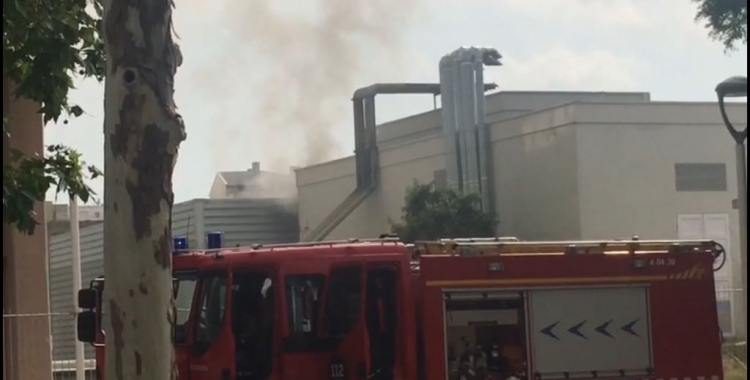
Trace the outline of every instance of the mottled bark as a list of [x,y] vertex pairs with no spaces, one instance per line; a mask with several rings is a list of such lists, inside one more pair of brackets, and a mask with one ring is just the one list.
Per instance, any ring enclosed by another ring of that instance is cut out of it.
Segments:
[[179,145],[185,138],[184,126],[173,101],[173,87],[175,71],[181,62],[180,52],[172,37],[172,2],[168,0],[104,0],[104,32],[107,60],[105,95],[105,186],[104,195],[105,217],[105,264],[106,292],[110,330],[106,332],[106,378],[111,380],[160,379],[176,378],[172,340],[174,317],[171,265],[171,212],[173,203],[172,176]]

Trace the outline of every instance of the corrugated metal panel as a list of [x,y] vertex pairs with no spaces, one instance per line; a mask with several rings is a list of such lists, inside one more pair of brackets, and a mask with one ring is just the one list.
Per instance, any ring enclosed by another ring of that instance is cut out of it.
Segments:
[[[75,311],[75,302],[72,287],[72,269],[70,239],[70,232],[50,237],[49,246],[49,275],[50,307],[51,313],[71,313]],[[81,255],[82,279],[84,286],[94,278],[103,274],[103,225],[100,224],[80,229],[81,243]],[[74,331],[75,320],[72,315],[57,315],[52,317],[53,353],[53,360],[71,360],[75,358],[74,349],[75,338]],[[86,345],[87,357],[93,357],[93,350]]]
[[299,237],[296,202],[289,200],[259,199],[249,200],[227,200],[200,200],[195,202],[202,202],[204,227],[204,232],[221,231],[224,235],[224,245],[228,246],[296,242]]
[[[204,236],[206,231],[220,231],[224,233],[224,246],[296,242],[299,237],[296,202],[291,200],[255,199],[226,199],[214,200],[200,199],[176,204],[173,209],[172,230],[174,236],[189,236],[191,248],[200,248],[205,246]],[[70,313],[75,311],[75,303],[72,291],[72,278],[70,234],[64,233],[50,237],[49,244],[49,286],[51,312],[56,313]],[[81,256],[83,285],[87,286],[91,280],[103,274],[103,224],[81,228]],[[74,360],[74,320],[72,316],[57,316],[52,319],[53,355],[55,360]],[[93,357],[93,352],[87,346],[87,357]]]
[[189,201],[174,205],[172,216],[172,230],[173,236],[188,236],[189,240],[189,247],[194,248],[199,248],[200,246],[196,244],[198,240],[198,236],[195,234],[196,230],[196,225],[199,225],[201,222],[195,214],[194,205],[196,201]]

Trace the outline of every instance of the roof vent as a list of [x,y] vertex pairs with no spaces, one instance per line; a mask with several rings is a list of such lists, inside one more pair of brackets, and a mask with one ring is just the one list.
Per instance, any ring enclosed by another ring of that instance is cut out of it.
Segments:
[[251,171],[255,172],[259,172],[260,170],[260,162],[255,161],[257,162],[252,162],[252,166]]

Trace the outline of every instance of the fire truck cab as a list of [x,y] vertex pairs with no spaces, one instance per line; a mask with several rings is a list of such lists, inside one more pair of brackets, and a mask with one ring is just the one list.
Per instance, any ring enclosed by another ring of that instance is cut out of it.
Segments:
[[[178,253],[173,260],[177,320],[174,335],[179,380],[351,380],[360,379],[437,380],[514,379],[527,380],[593,379],[643,380],[722,380],[721,342],[712,270],[726,258],[722,247],[712,241],[621,241],[525,242],[504,238],[483,239],[451,239],[405,245],[394,239],[361,240],[237,248]],[[79,339],[96,345],[98,378],[102,380],[107,311],[101,301],[106,285],[101,278],[80,293]]]
[[[404,245],[394,240],[383,239],[375,241],[352,241],[229,249],[206,252],[187,252],[176,255],[173,260],[177,321],[174,334],[176,357],[180,380],[352,379],[367,378],[375,374],[386,374],[393,378],[416,378],[416,348],[409,257]],[[96,344],[98,370],[103,371],[104,334],[107,310],[101,309],[104,281],[92,282],[92,288],[82,291],[81,306],[87,310],[79,318],[79,339]]]

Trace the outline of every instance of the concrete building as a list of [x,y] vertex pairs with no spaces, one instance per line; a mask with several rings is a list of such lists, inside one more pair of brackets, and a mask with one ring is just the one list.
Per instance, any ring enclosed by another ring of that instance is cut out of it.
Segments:
[[[19,233],[7,224],[3,224],[3,379],[18,380],[50,380],[52,375],[50,356],[50,327],[47,283],[46,226],[41,222],[32,236]],[[8,118],[10,139],[3,133],[3,147],[4,163],[8,158],[9,148],[15,148],[29,155],[44,154],[42,116],[38,113],[39,105],[28,100],[16,98],[13,94],[14,87],[8,79],[3,77],[3,116]],[[39,222],[44,220],[45,211],[43,203],[39,202],[35,208]]]
[[[738,320],[740,294],[730,290],[740,285],[738,212],[732,206],[736,197],[735,164],[732,146],[715,103],[653,102],[648,93],[550,92],[498,92],[485,97],[489,144],[491,197],[500,222],[497,234],[531,240],[558,239],[601,239],[628,238],[635,235],[645,238],[711,238],[723,243],[730,253],[727,265],[716,274],[718,293],[728,297],[720,304],[722,327],[727,334],[737,333],[729,315]],[[441,110],[436,110],[377,126],[377,183],[368,193],[345,208],[340,205],[357,185],[355,158],[349,157],[300,169],[297,173],[300,232],[302,237],[322,223],[329,223],[335,209],[350,211],[325,238],[375,237],[390,230],[389,220],[399,220],[406,188],[417,181],[446,187],[446,141]],[[739,128],[746,125],[747,105],[743,103],[727,106],[730,117]]]
[[[66,204],[54,204],[51,202],[45,202],[45,211],[47,230],[48,235],[51,236],[70,231],[70,219],[69,206]],[[79,213],[79,226],[85,227],[96,224],[103,223],[104,219],[103,205],[79,205],[78,209]]]
[[[209,232],[218,231],[223,233],[223,246],[228,247],[275,243],[296,242],[298,234],[295,203],[294,199],[225,199],[219,200],[198,199],[177,204],[173,207],[172,236],[187,236],[190,249],[206,249],[205,235]],[[49,243],[49,288],[51,311],[57,314],[64,315],[76,311],[72,288],[72,269],[70,233],[66,232],[51,237]],[[103,251],[103,224],[97,224],[80,229],[82,281],[85,287],[93,279],[104,274]],[[75,339],[73,318],[54,318],[52,322],[53,348],[53,358],[57,361],[74,359],[74,347]],[[87,347],[87,357],[91,358],[93,353]]]
[[253,162],[251,168],[245,171],[227,171],[217,173],[212,184],[209,194],[209,199],[266,198],[296,198],[296,193],[295,178],[292,172],[294,168],[288,173],[279,173],[262,170],[259,162]]

